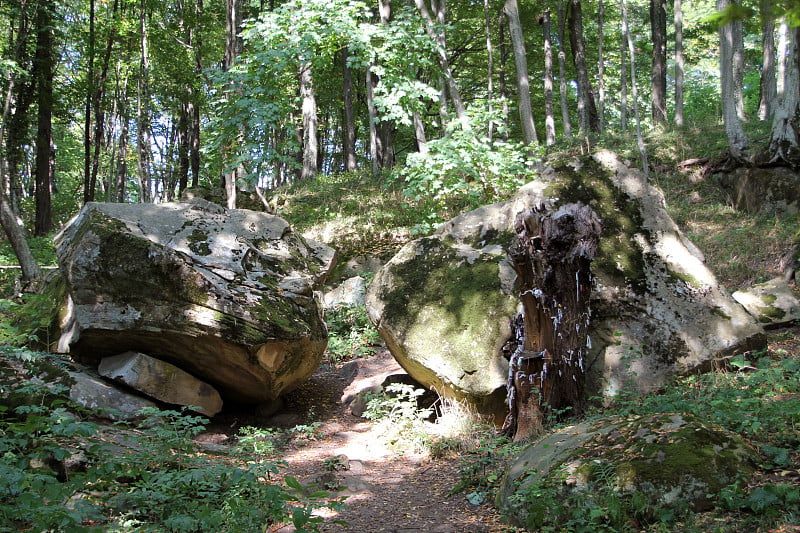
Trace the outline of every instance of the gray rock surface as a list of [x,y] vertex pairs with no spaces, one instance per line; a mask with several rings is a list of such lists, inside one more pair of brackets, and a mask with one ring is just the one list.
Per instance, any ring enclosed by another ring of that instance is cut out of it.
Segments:
[[97,415],[114,421],[121,420],[131,421],[140,418],[140,411],[145,408],[154,408],[158,405],[152,401],[135,394],[130,393],[114,386],[101,378],[85,372],[68,372],[74,382],[70,388],[69,396],[71,400],[84,407],[93,410]]
[[590,357],[586,364],[589,391],[612,395],[624,387],[645,391],[659,388],[670,376],[710,369],[718,359],[737,351],[763,347],[767,339],[760,325],[730,296],[704,264],[702,254],[681,232],[664,209],[664,197],[639,171],[623,165],[613,153],[603,151],[592,157],[568,160],[556,168],[543,170],[540,179],[526,185],[509,201],[482,207],[447,222],[432,236],[410,242],[378,272],[367,293],[366,304],[370,316],[396,359],[414,379],[446,396],[468,399],[485,411],[502,412],[508,365],[500,350],[510,335],[508,323],[518,308],[516,277],[505,252],[512,239],[515,216],[524,209],[578,202],[589,204],[602,217],[604,228],[597,256],[591,267],[596,279],[593,295]]
[[335,251],[323,245],[304,240],[280,217],[239,209],[229,210],[198,198],[188,203],[152,204],[89,204],[55,237],[60,268],[66,280],[68,296],[58,349],[96,366],[101,358],[133,350],[170,362],[214,386],[225,399],[246,403],[270,402],[305,381],[317,367],[327,343],[327,332],[321,314],[318,291],[333,263]]
[[164,403],[182,406],[194,406],[202,414],[213,416],[221,410],[223,402],[218,392],[211,386],[173,365],[142,353],[128,352],[102,359],[97,370],[101,376],[124,384],[146,395]]
[[772,328],[787,326],[800,322],[800,302],[794,292],[790,283],[783,278],[776,278],[766,282],[757,284],[749,288],[734,292],[732,296],[738,302],[765,327]]

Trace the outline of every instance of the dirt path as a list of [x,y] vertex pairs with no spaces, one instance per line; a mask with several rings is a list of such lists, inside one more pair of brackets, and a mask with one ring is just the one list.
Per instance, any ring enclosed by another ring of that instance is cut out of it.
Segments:
[[[463,493],[453,495],[449,494],[459,480],[461,462],[458,457],[435,459],[416,453],[394,450],[380,435],[375,423],[353,415],[341,399],[348,399],[356,389],[381,381],[386,374],[396,373],[399,369],[388,354],[382,354],[371,359],[352,363],[340,369],[321,368],[308,383],[287,398],[287,408],[269,420],[269,424],[287,427],[301,423],[309,424],[303,418],[315,419],[315,440],[295,439],[280,456],[287,466],[281,474],[294,476],[304,485],[314,485],[331,489],[331,493],[346,500],[342,511],[321,510],[326,522],[320,529],[325,532],[464,533],[488,533],[516,531],[501,523],[492,503],[472,505]],[[293,526],[277,525],[270,531],[284,533],[294,531]]]

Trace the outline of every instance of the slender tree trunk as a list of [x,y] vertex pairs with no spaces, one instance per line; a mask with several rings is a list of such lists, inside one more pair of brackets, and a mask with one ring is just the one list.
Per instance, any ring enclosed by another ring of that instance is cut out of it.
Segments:
[[500,67],[498,70],[498,78],[499,90],[502,103],[502,115],[505,122],[505,126],[502,131],[502,136],[504,140],[508,140],[508,123],[509,117],[508,94],[506,81],[506,77],[508,57],[505,34],[504,30],[506,25],[504,21],[505,18],[501,10],[498,21],[499,44],[500,50]]
[[736,112],[740,121],[746,121],[747,119],[745,112],[743,88],[744,88],[745,59],[744,54],[744,38],[743,23],[740,19],[732,22],[733,38],[733,65],[734,83],[733,87],[736,106]]
[[[3,181],[4,192],[8,195],[7,199],[13,212],[20,213],[19,205],[24,193],[21,176],[26,173],[26,158],[25,147],[31,143],[30,137],[31,115],[30,108],[35,102],[35,81],[31,76],[15,77],[8,98],[12,105],[7,121],[5,140],[0,138],[0,144],[4,149],[8,172]],[[8,47],[13,50],[12,58],[21,69],[29,70],[34,59],[28,46],[31,27],[29,2],[23,1],[18,10],[18,23],[15,28],[13,19],[9,24]]]
[[775,27],[774,20],[770,13],[772,6],[772,0],[762,0],[760,3],[762,22],[762,66],[760,82],[760,98],[758,111],[758,115],[761,120],[766,120],[773,116],[773,106],[777,98],[775,43],[774,37]]
[[190,111],[188,102],[182,102],[179,111],[177,130],[177,137],[176,141],[178,153],[178,197],[188,186],[188,181],[190,162],[189,154],[190,148]]
[[95,26],[95,0],[89,0],[89,30],[87,48],[87,88],[85,104],[84,129],[84,185],[83,197],[84,203],[89,202],[93,200],[93,192],[90,187],[91,173],[91,155],[92,139],[91,135],[92,113],[92,105],[94,93],[94,62],[96,37]]
[[53,175],[51,152],[52,138],[53,76],[53,59],[52,26],[54,18],[55,6],[53,0],[39,0],[37,7],[37,42],[35,62],[35,68],[37,84],[38,108],[37,134],[36,145],[36,210],[34,235],[39,236],[45,236],[52,228],[51,213],[51,186]]
[[139,72],[137,82],[137,159],[139,190],[139,199],[141,203],[151,202],[151,178],[150,151],[151,137],[150,133],[149,86],[150,70],[149,47],[147,21],[146,0],[141,0],[139,16],[140,44],[140,54]]
[[423,19],[425,30],[431,40],[440,45],[437,48],[437,55],[440,66],[446,82],[449,95],[452,102],[458,119],[464,129],[471,130],[465,107],[463,103],[458,85],[452,72],[446,48],[441,45],[443,37],[436,31],[433,19],[424,0],[415,0],[415,4]]
[[570,0],[570,9],[569,13],[570,23],[570,42],[573,60],[576,69],[578,90],[578,112],[581,128],[584,133],[595,132],[599,131],[597,111],[595,105],[593,92],[589,78],[586,60],[586,54],[582,16],[582,9],[580,0]]
[[92,106],[95,112],[95,120],[93,141],[94,147],[94,152],[92,158],[92,165],[89,183],[89,197],[94,200],[97,183],[97,178],[99,170],[100,159],[105,133],[105,112],[101,109],[101,105],[105,92],[105,88],[111,59],[111,55],[116,37],[116,32],[113,20],[116,16],[119,4],[118,0],[114,0],[111,16],[112,21],[99,78],[95,90]]
[[[740,116],[736,85],[737,84],[735,63],[736,45],[736,23],[729,23],[719,27],[720,47],[720,70],[721,92],[723,115],[730,153],[735,159],[743,159],[748,144],[748,140],[743,129]],[[717,10],[722,11],[730,4],[730,0],[717,0]]]
[[[620,32],[622,36],[620,40],[620,103],[619,107],[620,119],[620,129],[625,132],[628,128],[628,92],[627,69],[627,63],[626,58],[628,45],[626,36],[622,30],[622,20],[620,20]],[[623,2],[620,2],[620,13],[622,13],[623,7]]]
[[119,151],[115,176],[114,195],[111,201],[118,202],[124,202],[128,171],[127,163],[129,136],[129,121],[127,103],[127,77],[123,84],[122,93],[120,99],[120,106],[119,111],[121,124],[119,146]]
[[[30,249],[23,229],[18,222],[17,217],[8,200],[5,186],[0,186],[0,222],[22,270],[22,278],[27,283],[31,283],[41,278],[42,272]],[[0,116],[0,141],[6,138],[6,133],[15,83],[15,74],[13,70],[8,72],[8,82],[2,112]],[[9,179],[6,155],[0,151],[0,183],[6,184]]]
[[373,177],[378,177],[381,168],[380,159],[380,155],[382,152],[379,146],[380,140],[378,136],[378,116],[376,107],[374,101],[374,89],[377,82],[377,77],[372,73],[372,69],[368,68],[366,72],[366,98],[368,111],[369,127],[369,144],[372,174]]
[[[242,51],[242,43],[239,33],[243,17],[243,0],[226,0],[226,41],[223,67],[225,71],[229,71]],[[237,164],[236,167],[224,174],[223,179],[223,187],[226,193],[228,208],[236,208],[237,192],[237,183],[240,173],[241,164]],[[230,87],[229,90],[234,94],[239,94],[240,87]],[[244,140],[240,130],[240,142]]]
[[558,28],[559,50],[558,54],[559,72],[559,77],[560,103],[564,135],[567,140],[572,139],[572,130],[567,95],[566,62],[566,48],[565,33],[566,17],[563,0],[558,1]]
[[551,24],[550,11],[545,11],[542,15],[541,19],[543,31],[544,43],[544,81],[545,103],[545,123],[546,145],[551,147],[555,142],[556,137],[553,98],[553,60],[552,47]]
[[636,77],[635,45],[628,24],[628,14],[626,0],[621,0],[622,14],[622,29],[623,37],[627,42],[628,46],[630,70],[630,77],[632,97],[632,103],[636,127],[636,134],[637,144],[640,154],[643,171],[645,175],[649,175],[649,165],[647,152],[642,135],[640,114],[639,110],[638,93]]
[[348,63],[349,52],[346,46],[341,52],[343,79],[343,96],[344,118],[343,141],[345,170],[348,172],[353,172],[357,170],[357,163],[355,151],[356,136],[355,129],[355,122],[353,108],[353,89],[352,72]]
[[488,129],[487,133],[490,145],[493,141],[494,133],[494,122],[492,118],[493,114],[494,84],[494,54],[491,36],[490,0],[484,0],[484,18],[485,34],[487,54],[487,110],[489,118],[488,125]]
[[653,44],[652,74],[651,81],[651,112],[654,123],[664,123],[667,119],[666,100],[667,84],[667,67],[666,62],[667,58],[666,43],[667,13],[665,0],[650,0],[651,37]]
[[605,85],[604,80],[605,60],[603,51],[604,37],[604,4],[602,0],[598,0],[598,125],[599,131],[603,131],[605,127]]
[[318,157],[319,153],[318,140],[318,121],[316,100],[313,81],[311,62],[301,61],[299,78],[302,103],[303,141],[303,162],[301,172],[301,179],[308,179],[314,177],[318,172]]
[[681,128],[684,124],[684,69],[685,61],[683,49],[683,19],[682,0],[674,0],[674,8],[675,46],[674,54],[675,72],[675,115],[674,119],[677,126]]
[[538,143],[532,111],[526,52],[517,0],[505,0],[504,12],[507,16],[514,55],[516,67],[520,120],[525,145]]

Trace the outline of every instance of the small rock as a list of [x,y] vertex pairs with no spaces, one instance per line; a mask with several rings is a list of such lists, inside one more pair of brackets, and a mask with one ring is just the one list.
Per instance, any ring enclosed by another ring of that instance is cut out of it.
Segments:
[[790,325],[796,322],[800,322],[800,302],[794,294],[788,282],[782,278],[773,279],[733,293],[733,298],[739,303],[766,328],[775,328]]

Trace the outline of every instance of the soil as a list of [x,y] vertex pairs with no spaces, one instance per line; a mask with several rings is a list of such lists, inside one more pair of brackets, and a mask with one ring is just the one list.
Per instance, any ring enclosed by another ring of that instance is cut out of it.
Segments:
[[[325,508],[316,512],[325,519],[319,530],[324,532],[449,533],[490,533],[519,531],[502,523],[497,511],[489,501],[473,506],[463,492],[451,494],[460,478],[461,460],[455,455],[434,458],[426,454],[395,448],[382,436],[378,424],[352,414],[350,402],[357,391],[380,384],[386,376],[404,373],[387,352],[383,351],[376,356],[336,367],[322,366],[307,383],[287,397],[285,406],[276,414],[266,418],[250,413],[229,414],[218,420],[201,439],[210,442],[223,440],[242,426],[295,428],[302,427],[311,430],[297,433],[280,452],[280,460],[284,462],[280,475],[294,476],[308,491],[327,490],[335,498],[343,498],[345,505],[339,510]],[[275,524],[267,531],[285,533],[296,531],[290,524]]]

